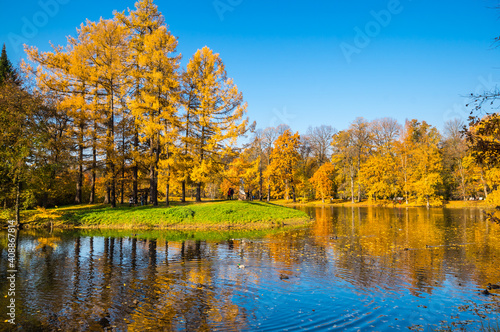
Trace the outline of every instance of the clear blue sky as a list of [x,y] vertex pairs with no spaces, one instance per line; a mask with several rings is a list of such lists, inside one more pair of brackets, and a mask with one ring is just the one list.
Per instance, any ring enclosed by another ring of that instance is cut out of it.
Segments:
[[[342,130],[359,115],[369,120],[381,117],[393,117],[402,122],[407,118],[427,121],[441,130],[445,121],[453,117],[467,118],[464,94],[494,88],[500,80],[500,48],[493,48],[493,39],[500,31],[498,27],[500,11],[492,8],[498,3],[492,0],[449,1],[413,0],[365,1],[331,0],[318,1],[206,0],[176,1],[156,0],[171,30],[179,39],[179,49],[184,65],[196,50],[206,45],[221,55],[229,75],[233,77],[249,105],[247,114],[260,128],[285,123],[304,134],[308,126],[327,124]],[[0,43],[5,42],[9,56],[15,65],[25,56],[21,43],[36,46],[43,50],[49,50],[49,42],[65,45],[67,35],[76,35],[76,28],[86,19],[111,18],[113,11],[134,7],[134,0],[95,1],[59,0],[3,1],[0,16]]]

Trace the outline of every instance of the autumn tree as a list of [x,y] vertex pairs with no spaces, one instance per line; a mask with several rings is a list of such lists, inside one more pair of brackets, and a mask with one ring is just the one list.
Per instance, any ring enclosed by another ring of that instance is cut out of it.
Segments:
[[315,127],[309,127],[306,135],[308,138],[310,143],[311,151],[318,166],[320,166],[331,159],[332,147],[333,136],[336,134],[337,130],[332,127],[328,125],[322,125]]
[[388,154],[384,155],[377,152],[369,156],[367,160],[363,162],[359,174],[360,181],[364,186],[369,198],[377,200],[377,198],[385,199],[395,197],[399,191],[397,176],[395,169],[397,169],[397,159],[395,154]]
[[127,54],[129,49],[125,39],[126,32],[125,27],[114,20],[105,20],[101,19],[98,23],[88,22],[80,31],[80,36],[85,43],[80,44],[79,51],[83,52],[87,52],[88,60],[94,63],[91,72],[91,81],[99,83],[99,90],[104,102],[103,115],[105,130],[104,148],[106,161],[105,176],[106,182],[105,203],[110,203],[112,207],[116,206],[116,165],[117,161],[115,135],[116,116],[122,106],[120,101],[123,97],[123,89],[125,75],[128,69],[123,60],[127,58]]
[[[474,96],[474,102],[476,115],[470,115],[468,126],[464,131],[469,152],[472,157],[480,169],[481,182],[483,183],[483,194],[487,199],[489,190],[486,179],[486,173],[488,169],[500,166],[500,114],[497,112],[485,112],[483,109],[486,105],[493,108],[498,102],[500,94],[497,92],[487,92],[481,95]],[[500,200],[494,202],[497,204]]]
[[[358,117],[351,124],[349,128],[353,142],[356,161],[357,175],[360,171],[361,165],[368,156],[371,148],[371,142],[372,138],[369,124],[363,117]],[[358,202],[361,201],[362,185],[359,176],[357,178],[358,185],[357,188],[358,198]]]
[[38,90],[45,95],[52,95],[56,103],[54,107],[61,110],[63,117],[69,119],[67,136],[73,136],[74,140],[71,148],[77,153],[78,171],[76,185],[76,193],[74,200],[77,204],[81,202],[83,176],[85,143],[87,126],[88,110],[86,96],[88,77],[86,69],[86,59],[82,58],[82,54],[75,52],[73,46],[76,45],[76,40],[70,37],[68,40],[69,44],[65,51],[62,47],[53,47],[53,52],[39,52],[36,47],[25,48],[30,60],[39,66],[35,69],[25,63],[23,65],[26,70],[34,73]]
[[296,180],[296,195],[302,195],[303,199],[310,197],[312,198],[314,190],[309,180],[313,175],[315,171],[318,167],[318,160],[314,154],[314,143],[311,139],[307,134],[306,136],[301,136],[299,148],[298,150],[300,158],[294,171],[295,172],[294,177]]
[[260,137],[263,153],[263,169],[265,170],[263,173],[263,183],[265,182],[267,189],[267,201],[269,202],[271,198],[271,188],[272,184],[271,177],[271,172],[267,171],[271,163],[271,156],[273,149],[274,144],[278,137],[282,135],[286,130],[290,130],[289,125],[281,124],[276,127],[268,127],[263,130]]
[[401,127],[395,119],[387,118],[373,120],[370,124],[370,128],[372,147],[364,162],[362,163],[359,175],[361,182],[366,189],[367,193],[370,198],[385,198],[394,197],[399,191],[398,185],[397,172],[393,171],[397,168],[398,163],[395,143],[400,133]]
[[5,82],[9,81],[15,84],[20,85],[20,81],[17,73],[7,55],[5,43],[3,45],[0,57],[0,85],[4,84]]
[[194,166],[195,157],[193,152],[196,141],[194,122],[198,121],[198,113],[197,111],[200,105],[200,101],[198,97],[197,86],[197,79],[193,72],[183,71],[181,75],[181,96],[180,100],[182,106],[179,118],[180,125],[179,140],[179,152],[177,156],[178,162],[177,160],[176,177],[181,185],[181,202],[185,202],[186,198],[186,186],[191,184],[191,180],[190,175]]
[[168,205],[169,189],[169,178],[174,142],[177,132],[178,123],[177,116],[177,105],[179,101],[179,80],[177,71],[179,67],[180,56],[174,56],[177,45],[177,40],[167,29],[163,17],[152,0],[142,0],[136,3],[136,10],[125,16],[119,13],[118,18],[123,22],[132,34],[130,42],[131,48],[129,58],[132,65],[131,72],[133,93],[128,100],[128,105],[134,117],[139,137],[149,148],[148,155],[145,162],[149,169],[150,193],[150,200],[153,205],[158,205],[158,176],[160,159],[164,159],[163,165],[167,174],[167,185],[166,196]]
[[258,197],[261,202],[264,196],[263,192],[264,184],[264,179],[263,174],[266,166],[265,162],[269,159],[267,159],[264,131],[261,129],[259,129],[254,132],[252,140],[250,144],[255,156],[258,160],[258,171],[257,169],[258,175]]
[[322,165],[319,168],[309,180],[313,185],[315,189],[316,194],[316,198],[321,198],[322,202],[325,203],[325,198],[329,196],[332,198],[335,187],[335,166],[331,162],[327,162]]
[[[37,109],[36,126],[40,133],[39,142],[33,151],[35,162],[32,166],[32,183],[33,191],[36,197],[36,204],[43,207],[47,207],[62,204],[70,204],[74,202],[75,196],[74,186],[75,168],[74,170],[75,159],[73,155],[75,136],[73,136],[73,127],[71,119],[68,116],[66,110],[62,108],[56,97],[50,94],[43,95],[43,105]],[[76,172],[84,170],[78,169]]]
[[189,62],[186,71],[187,79],[193,86],[192,94],[195,100],[190,104],[195,106],[190,110],[189,127],[190,139],[185,141],[188,146],[189,153],[193,164],[191,175],[191,179],[196,185],[196,201],[201,201],[201,186],[208,181],[212,175],[222,171],[224,157],[233,153],[231,146],[236,143],[236,138],[246,131],[248,120],[241,120],[246,110],[246,103],[243,103],[243,96],[231,79],[227,77],[224,65],[219,55],[215,53],[206,46],[196,52]]
[[15,220],[17,225],[20,226],[20,211],[23,198],[23,191],[25,186],[31,179],[31,172],[35,160],[34,152],[42,137],[36,120],[38,112],[42,104],[39,97],[30,93],[24,88],[11,82],[5,81],[0,86],[0,126],[2,133],[0,136],[0,171],[2,175],[2,198],[4,201],[11,200],[15,209]]
[[[100,147],[105,153],[105,177],[106,181],[105,202],[116,206],[116,165],[117,161],[115,135],[115,123],[122,107],[123,89],[127,68],[123,60],[127,58],[126,28],[115,20],[106,20],[102,19],[98,22],[88,21],[77,30],[77,38],[68,37],[68,45],[65,50],[61,47],[54,47],[53,52],[39,52],[37,48],[33,47],[26,49],[29,59],[39,65],[35,72],[40,89],[48,89],[56,93],[63,99],[63,103],[72,115],[78,138],[79,172],[77,183],[77,190],[76,201],[81,202],[81,185],[83,157],[83,150],[85,149],[84,134],[89,125],[86,120],[90,118],[95,121],[92,136],[97,134],[97,126],[103,127],[104,136],[102,140],[98,138],[93,143],[100,142]],[[97,112],[96,116],[90,116],[90,110]]]
[[241,152],[228,166],[226,171],[223,173],[224,180],[221,186],[221,192],[224,197],[230,188],[241,188],[245,191],[247,199],[252,199],[253,193],[259,186],[259,174],[260,156],[255,154],[255,151],[250,147]]
[[267,170],[270,175],[271,181],[279,188],[283,188],[278,192],[283,192],[287,201],[291,190],[293,202],[296,202],[296,180],[294,176],[295,168],[300,159],[299,149],[300,145],[300,136],[298,132],[292,135],[291,131],[288,129],[276,139],[271,155],[271,162]]
[[466,201],[470,179],[467,171],[469,168],[465,159],[468,153],[465,139],[462,134],[462,130],[464,126],[463,120],[458,119],[453,119],[446,122],[444,128],[444,138],[442,143],[443,149],[443,159],[444,177],[449,197],[456,197]]
[[431,201],[437,202],[441,200],[440,193],[440,189],[442,185],[442,159],[439,147],[441,137],[437,129],[431,126],[424,121],[420,122],[414,119],[406,122],[403,140],[410,149],[408,185],[409,192],[416,198],[417,202],[425,202],[429,208]]
[[382,118],[373,120],[370,124],[370,128],[373,147],[375,150],[383,154],[386,154],[392,152],[394,147],[394,142],[396,142],[401,133],[402,128],[395,118]]
[[348,192],[351,197],[351,202],[354,203],[355,187],[355,183],[357,176],[357,151],[352,133],[350,130],[343,130],[334,135],[332,143],[333,150],[332,157],[332,162],[336,167],[339,170],[337,178],[337,182],[339,185],[339,189],[345,196]]

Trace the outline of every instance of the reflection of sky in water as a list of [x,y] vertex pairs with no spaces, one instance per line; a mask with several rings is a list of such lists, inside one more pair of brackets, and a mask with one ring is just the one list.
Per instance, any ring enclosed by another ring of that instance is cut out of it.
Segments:
[[[320,330],[406,330],[410,326],[437,328],[443,320],[449,323],[479,319],[472,312],[474,305],[497,304],[497,299],[479,294],[488,282],[500,283],[500,270],[497,266],[500,249],[500,226],[486,222],[479,211],[471,210],[355,208],[308,208],[308,213],[316,216],[316,222],[309,228],[281,232],[249,239],[230,239],[234,234],[221,235],[208,241],[184,240],[196,235],[176,233],[173,242],[169,234],[147,233],[117,237],[89,232],[78,236],[73,232],[57,232],[50,235],[23,230],[20,240],[20,259],[17,288],[18,320],[25,329],[100,330],[99,321],[105,317],[116,330],[156,330],[160,327],[173,330]],[[2,294],[6,294],[6,252],[3,246],[0,268]],[[495,326],[499,316],[497,311],[489,316]],[[472,323],[467,328],[473,330],[479,325]],[[2,296],[0,305],[6,305],[6,299]]]

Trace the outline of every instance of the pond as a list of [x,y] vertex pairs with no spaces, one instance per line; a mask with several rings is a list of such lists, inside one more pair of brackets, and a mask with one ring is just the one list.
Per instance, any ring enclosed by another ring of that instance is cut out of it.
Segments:
[[[21,231],[18,242],[18,258],[16,278],[16,325],[18,331],[100,331],[104,329],[116,331],[204,331],[213,330],[236,331],[336,331],[354,331],[435,330],[440,327],[463,328],[474,331],[491,326],[498,328],[500,313],[498,296],[480,294],[488,283],[500,283],[500,226],[487,222],[483,212],[475,209],[451,210],[446,209],[318,207],[303,209],[317,220],[308,227],[260,232],[140,232],[136,234],[123,231]],[[1,234],[0,290],[0,305],[4,309],[8,304],[6,232]],[[5,322],[6,316],[1,318],[1,330],[16,330]]]

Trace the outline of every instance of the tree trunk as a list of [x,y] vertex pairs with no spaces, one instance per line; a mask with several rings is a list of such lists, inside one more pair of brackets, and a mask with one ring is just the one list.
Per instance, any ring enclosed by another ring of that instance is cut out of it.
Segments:
[[125,182],[124,175],[124,168],[123,166],[122,171],[121,185],[120,192],[120,204],[124,204],[124,189],[125,191],[124,184],[124,180]]
[[116,188],[115,175],[114,177],[115,171],[115,167],[114,163],[112,163],[111,168],[112,175],[111,182],[111,189],[110,193],[111,205],[113,208],[116,207]]
[[159,138],[156,139],[152,138],[150,140],[150,155],[152,159],[154,157],[153,162],[150,166],[150,175],[149,173],[150,181],[150,203],[154,205],[154,206],[158,206],[158,172],[157,168],[159,159]]
[[463,200],[464,201],[466,201],[466,190],[464,169],[462,164],[460,160],[458,161],[459,165],[460,174],[461,182],[461,192]]
[[[156,185],[157,186],[155,165],[154,160],[150,166],[149,173],[150,186],[149,191],[150,201],[153,205],[157,205],[155,203],[155,193],[157,189]],[[152,158],[154,155],[154,142],[152,137],[150,140],[150,157]]]
[[[135,155],[134,158],[134,164],[132,170],[133,183],[132,186],[132,192],[133,200],[134,204],[138,204],[138,163],[136,159],[138,155]],[[139,145],[139,139],[137,129],[135,129],[134,134],[134,150],[136,154],[137,154]]]
[[361,152],[361,148],[358,153],[357,169],[358,187],[358,202],[362,201],[361,200],[361,180],[359,175],[360,173],[360,168]]
[[122,134],[121,132],[122,138],[122,156],[121,173],[121,177],[120,204],[124,204],[124,200],[125,180],[125,125],[122,125]]
[[[114,91],[111,87],[110,96],[110,112],[108,121],[107,136],[107,151],[106,160],[108,165],[107,174],[107,199],[113,208],[116,207],[116,188],[115,175],[114,150]],[[113,87],[113,82],[111,81],[109,86]]]
[[293,185],[291,185],[292,190],[293,202],[296,203],[296,199],[295,186]]
[[186,200],[186,182],[184,179],[181,184],[181,201],[183,204]]
[[[261,161],[260,160],[259,167],[259,201],[262,201],[263,199],[263,180],[262,176],[263,174],[262,165],[262,161]],[[262,157],[261,159],[262,160]]]
[[485,196],[486,199],[488,197],[487,184],[485,180],[484,179],[484,172],[482,167],[481,166],[481,171],[480,175],[481,177],[481,181],[483,184],[483,188]]
[[201,186],[202,184],[200,182],[196,184],[196,202],[201,202]]
[[[97,158],[96,139],[95,134],[94,134],[92,140],[93,140],[92,147],[92,154],[93,158],[92,162],[91,181],[90,195],[89,204],[94,204],[95,200],[95,192],[96,176]],[[96,122],[94,122],[94,132],[96,131]]]
[[271,190],[270,184],[268,184],[267,193],[267,202],[270,202]]
[[76,189],[75,204],[79,204],[82,203],[82,197],[83,177],[83,153],[84,147],[82,142],[80,142],[78,152],[78,175]]
[[[202,127],[201,131],[200,148],[200,154],[199,161],[200,165],[202,164],[205,156],[204,157],[204,152],[205,132],[205,127]],[[201,187],[202,183],[200,182],[197,183],[196,192],[196,202],[201,202]]]
[[155,170],[153,165],[150,165],[149,174],[149,180],[150,184],[149,189],[150,203],[153,203],[154,198],[155,184]]
[[166,206],[169,206],[169,191],[170,187],[169,183],[167,183],[166,188]]
[[351,202],[354,203],[354,180],[352,176],[351,177]]
[[[188,150],[188,144],[190,117],[190,109],[188,106],[186,116],[186,124],[185,139],[184,154],[184,158],[187,158]],[[181,201],[183,204],[186,200],[186,180],[183,180],[181,185],[182,185]]]
[[285,188],[285,197],[284,197],[287,202],[289,199],[289,185],[288,181],[286,181]]
[[16,178],[16,190],[15,209],[15,217],[16,227],[20,227],[21,223],[20,222],[20,204],[21,186],[21,182],[17,176]]
[[106,183],[106,188],[105,195],[104,199],[103,204],[109,204],[110,202],[110,188],[109,183]]

